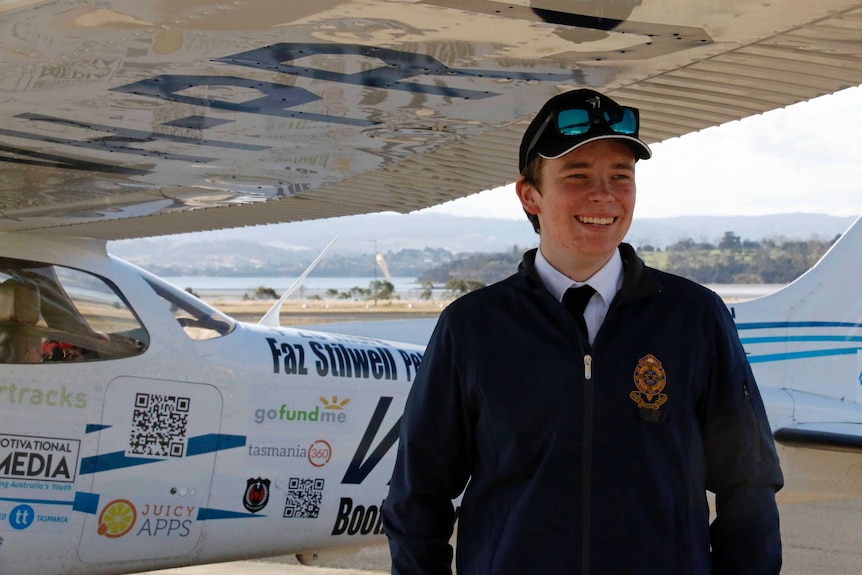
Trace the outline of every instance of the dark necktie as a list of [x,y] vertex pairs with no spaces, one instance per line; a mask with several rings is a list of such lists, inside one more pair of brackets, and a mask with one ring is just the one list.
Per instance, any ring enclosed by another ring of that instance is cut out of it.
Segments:
[[588,303],[595,291],[595,289],[585,283],[583,286],[570,288],[565,292],[562,302],[568,310],[578,322],[582,334],[585,342],[589,342],[589,336],[584,316],[584,311]]

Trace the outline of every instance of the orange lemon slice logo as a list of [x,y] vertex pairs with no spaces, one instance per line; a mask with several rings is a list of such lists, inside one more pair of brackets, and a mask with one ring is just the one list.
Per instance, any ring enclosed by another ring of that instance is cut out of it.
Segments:
[[99,517],[98,534],[110,538],[117,538],[126,534],[134,525],[136,518],[136,510],[134,506],[129,500],[119,499],[111,502],[103,509]]

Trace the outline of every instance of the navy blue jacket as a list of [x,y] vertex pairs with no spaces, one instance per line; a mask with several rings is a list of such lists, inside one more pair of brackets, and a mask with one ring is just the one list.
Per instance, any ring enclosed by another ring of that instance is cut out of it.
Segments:
[[[544,287],[534,268],[535,250],[526,254],[517,275],[456,300],[442,313],[409,396],[401,425],[397,460],[382,518],[393,558],[393,575],[451,573],[451,536],[456,515],[451,501],[464,491],[458,516],[457,569],[459,575],[495,574],[769,574],[780,572],[781,548],[775,495],[783,480],[762,401],[730,315],[716,294],[688,280],[645,267],[629,245],[623,244],[624,280],[591,347],[581,339],[575,320]],[[717,518],[710,527],[706,489],[715,493]]]

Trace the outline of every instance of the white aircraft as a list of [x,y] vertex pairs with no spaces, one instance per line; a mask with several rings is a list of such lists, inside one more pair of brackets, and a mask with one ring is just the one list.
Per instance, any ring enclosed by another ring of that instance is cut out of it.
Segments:
[[[407,212],[514,181],[517,145],[529,118],[553,93],[576,86],[592,86],[641,109],[643,139],[655,142],[862,84],[862,2],[855,0],[768,3],[693,1],[324,0],[280,2],[0,0],[0,446],[0,574],[120,573],[292,553],[311,563],[329,550],[381,542],[380,505],[387,491],[401,409],[422,356],[423,345],[279,327],[277,308],[259,326],[239,323],[149,274],[107,254],[107,240],[382,211]],[[788,480],[781,496],[796,500],[862,495],[862,414],[859,403],[861,301],[856,285],[862,230],[858,222],[819,264],[798,281],[772,296],[732,308],[765,398]]]
[[768,296],[730,306],[742,342],[759,385],[775,437],[786,482],[778,497],[779,502],[788,502],[855,497],[862,495],[862,343],[862,293],[858,288],[859,258],[862,253],[862,219],[858,219],[816,265],[791,284]]

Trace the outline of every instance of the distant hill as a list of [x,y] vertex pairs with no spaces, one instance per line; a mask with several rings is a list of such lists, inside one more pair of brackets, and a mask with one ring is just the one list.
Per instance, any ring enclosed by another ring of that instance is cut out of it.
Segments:
[[[307,264],[338,234],[338,239],[324,260],[374,253],[375,248],[383,254],[417,249],[416,258],[427,258],[429,250],[445,250],[453,254],[507,252],[515,246],[524,249],[537,246],[538,238],[527,220],[514,220],[417,213],[407,215],[384,213],[301,222],[109,242],[109,252],[147,268],[180,269],[192,266],[203,268],[231,267],[232,262],[257,263],[264,270],[274,262],[288,262],[298,266]],[[814,214],[781,214],[764,216],[689,216],[666,218],[636,218],[626,240],[637,247],[646,244],[661,248],[685,238],[715,243],[729,230],[744,239],[759,241],[766,238],[809,239],[831,239],[846,230],[856,218]]]
[[684,216],[665,218],[635,218],[626,240],[636,246],[648,244],[661,248],[686,238],[704,242],[715,243],[729,230],[744,239],[759,241],[769,238],[784,238],[794,240],[831,240],[846,231],[855,220],[857,216],[834,216],[822,214],[797,213],[754,216]]

